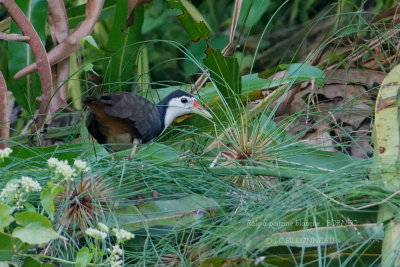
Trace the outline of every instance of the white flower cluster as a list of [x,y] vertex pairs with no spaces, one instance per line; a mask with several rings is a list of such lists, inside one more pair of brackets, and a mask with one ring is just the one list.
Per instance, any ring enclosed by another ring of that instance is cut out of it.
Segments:
[[106,227],[106,225],[102,223],[98,223],[98,226],[100,230],[101,231],[105,233],[108,233],[109,229],[107,225]]
[[[115,244],[112,248],[112,250],[108,249],[107,250],[110,254],[110,259],[109,257],[111,267],[119,267],[123,266],[122,255],[123,257],[123,250],[119,244],[123,242],[135,237],[134,234],[131,233],[123,229],[118,229],[114,228],[112,231],[115,235],[117,239],[117,244]],[[108,234],[109,230],[108,226],[100,222],[99,221],[98,226],[99,230],[94,228],[89,228],[84,232],[88,235],[97,240],[102,240],[106,238]]]
[[88,236],[90,236],[95,239],[101,240],[106,238],[107,237],[107,233],[105,233],[96,229],[92,228],[88,228],[85,232]]
[[116,237],[118,242],[123,242],[131,239],[135,237],[135,235],[123,229],[117,229],[115,228],[112,230]]
[[50,169],[54,171],[56,175],[61,175],[65,180],[69,181],[73,181],[74,177],[77,175],[74,169],[72,168],[71,167],[66,160],[62,161],[59,160],[55,158],[51,158],[47,161]]
[[90,167],[87,167],[87,163],[85,161],[79,160],[75,160],[74,163],[74,165],[77,169],[79,173],[89,172],[90,171]]
[[119,245],[117,244],[118,245],[114,245],[113,248],[111,252],[110,259],[110,266],[113,267],[121,267],[122,265],[122,260],[121,258],[123,254],[123,251]]
[[7,205],[12,206],[17,209],[22,209],[25,201],[27,197],[30,192],[40,192],[42,189],[38,182],[29,177],[22,176],[20,180],[12,180],[7,183],[0,193],[0,202]]
[[22,176],[20,182],[21,186],[24,191],[28,193],[29,192],[38,192],[42,190],[42,189],[39,183],[31,178],[30,177]]
[[7,148],[1,149],[0,150],[0,161],[1,161],[5,158],[9,157],[9,156],[12,152],[13,150],[8,147]]

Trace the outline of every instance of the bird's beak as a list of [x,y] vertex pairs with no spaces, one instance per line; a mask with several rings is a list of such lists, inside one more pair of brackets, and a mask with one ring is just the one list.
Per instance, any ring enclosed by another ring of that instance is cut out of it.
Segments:
[[211,114],[201,105],[196,101],[198,100],[194,100],[193,103],[192,111],[195,113],[200,115],[211,119],[213,118]]

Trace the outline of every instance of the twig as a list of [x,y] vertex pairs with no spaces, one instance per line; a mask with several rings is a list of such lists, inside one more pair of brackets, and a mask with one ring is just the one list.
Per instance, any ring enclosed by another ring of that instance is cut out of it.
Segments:
[[4,78],[2,72],[0,72],[0,142],[0,149],[4,149],[4,148],[8,147],[8,142],[2,140],[6,140],[9,139],[10,129],[10,121],[9,110],[8,97],[7,86]]
[[3,32],[0,32],[0,39],[8,41],[26,42],[29,42],[30,40],[30,38],[31,37],[18,34],[7,34]]
[[353,210],[360,210],[371,207],[384,204],[387,201],[400,193],[400,190],[398,190],[393,193],[384,199],[378,202],[373,203],[369,204],[359,207],[356,208],[348,205],[344,203],[338,201],[327,195],[321,191],[314,187],[311,187],[313,190],[319,193],[323,196],[327,198],[334,203],[344,207],[349,208]]
[[[69,57],[70,55],[78,50],[80,46],[79,40],[91,33],[100,15],[105,0],[88,0],[86,6],[86,17],[84,21],[76,27],[72,33],[61,43],[51,50],[48,54],[49,61],[51,66]],[[32,64],[27,66],[22,69],[15,74],[14,79],[19,79],[27,75],[37,71],[38,67],[36,62]]]

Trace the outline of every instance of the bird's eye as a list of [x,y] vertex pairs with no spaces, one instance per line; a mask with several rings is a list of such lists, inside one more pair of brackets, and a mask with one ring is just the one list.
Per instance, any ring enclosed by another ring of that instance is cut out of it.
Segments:
[[186,98],[182,98],[181,101],[181,103],[186,104],[188,101],[188,99]]

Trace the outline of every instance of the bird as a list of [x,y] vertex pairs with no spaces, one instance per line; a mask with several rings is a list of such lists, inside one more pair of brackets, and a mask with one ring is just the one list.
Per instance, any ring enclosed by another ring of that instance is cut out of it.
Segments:
[[127,149],[132,148],[128,158],[133,160],[136,150],[138,144],[150,143],[160,136],[176,118],[188,114],[198,114],[210,119],[212,119],[212,115],[200,104],[194,96],[182,90],[176,90],[169,94],[156,105],[147,99],[136,94],[128,92],[121,92],[105,94],[98,98],[91,96],[87,96],[83,99],[83,103],[89,110],[86,119],[85,125],[92,136],[101,144],[105,144],[107,150],[111,153]]

